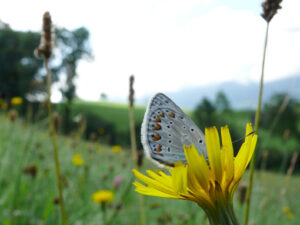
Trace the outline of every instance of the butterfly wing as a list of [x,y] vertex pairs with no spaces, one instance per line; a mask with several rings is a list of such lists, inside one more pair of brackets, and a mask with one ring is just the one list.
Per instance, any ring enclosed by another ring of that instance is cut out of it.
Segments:
[[180,161],[186,164],[186,158],[183,149],[183,145],[194,145],[200,154],[203,154],[207,159],[207,155],[205,143],[205,137],[203,133],[187,115],[170,99],[165,95],[161,93],[158,93],[151,99],[145,114],[142,126],[142,142],[146,155],[157,162],[169,166],[173,166],[175,162]]

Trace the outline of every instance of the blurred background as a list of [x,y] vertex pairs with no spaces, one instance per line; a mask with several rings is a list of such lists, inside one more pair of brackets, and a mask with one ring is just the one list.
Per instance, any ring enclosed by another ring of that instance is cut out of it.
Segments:
[[[91,200],[90,195],[98,189],[113,189],[113,181],[117,175],[130,184],[129,177],[134,166],[128,157],[131,144],[130,139],[128,98],[129,94],[129,76],[133,74],[135,78],[134,86],[135,102],[134,112],[137,147],[141,153],[140,128],[148,101],[157,92],[164,92],[189,115],[201,129],[214,125],[220,127],[228,124],[237,150],[241,144],[246,123],[254,121],[257,102],[266,22],[261,17],[261,0],[246,1],[198,0],[184,1],[180,0],[142,1],[135,0],[91,1],[33,1],[0,0],[0,194],[0,220],[8,224],[56,224],[59,214],[54,200],[57,195],[55,185],[49,195],[41,193],[34,197],[34,192],[43,191],[51,180],[55,183],[50,143],[47,132],[48,120],[46,82],[46,71],[41,60],[34,56],[34,49],[40,45],[43,12],[50,11],[55,38],[53,55],[51,59],[53,118],[58,140],[67,207],[70,224],[102,224],[100,211]],[[300,214],[298,205],[300,182],[300,163],[298,156],[300,149],[300,2],[296,0],[282,1],[282,8],[270,23],[270,36],[268,44],[260,132],[255,165],[258,171],[254,212],[266,207],[266,216],[278,212],[278,217],[269,219],[265,216],[253,215],[252,221],[257,224],[273,224],[280,220],[284,224],[298,224]],[[197,208],[182,202],[178,209],[168,208],[168,201],[146,198],[145,206],[149,211],[148,224],[196,224],[204,215],[198,215]],[[138,224],[128,218],[122,222],[123,218],[134,213],[138,210],[134,202],[137,195],[124,184],[121,190],[115,189],[118,201],[110,205],[113,214],[115,207],[124,205],[115,224]],[[78,153],[83,161],[77,166],[72,157]],[[145,160],[144,169],[154,166]],[[269,188],[273,188],[275,192],[265,193]],[[243,212],[243,202],[238,209]],[[128,200],[122,199],[125,192]]]

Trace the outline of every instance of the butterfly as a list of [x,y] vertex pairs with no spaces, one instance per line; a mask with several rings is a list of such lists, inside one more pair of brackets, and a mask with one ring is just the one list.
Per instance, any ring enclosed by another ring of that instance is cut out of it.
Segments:
[[207,160],[207,154],[204,134],[198,127],[172,100],[162,93],[158,93],[150,100],[143,121],[141,131],[141,138],[145,153],[150,158],[161,165],[173,167],[176,162],[180,161],[185,164],[187,163],[183,148],[183,145],[189,146],[194,145],[200,154],[203,154]]

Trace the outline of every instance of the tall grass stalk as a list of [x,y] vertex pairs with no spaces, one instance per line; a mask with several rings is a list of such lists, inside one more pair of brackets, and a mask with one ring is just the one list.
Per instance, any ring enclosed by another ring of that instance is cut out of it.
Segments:
[[[258,131],[260,121],[261,113],[262,98],[263,92],[264,74],[265,64],[266,54],[268,39],[269,27],[269,23],[268,21],[266,29],[264,47],[263,54],[262,67],[260,83],[259,89],[258,102],[257,108],[255,116],[255,129],[257,133]],[[248,225],[249,218],[249,214],[251,202],[251,198],[253,186],[253,179],[254,171],[255,157],[256,153],[254,151],[251,161],[250,166],[249,185],[249,186],[246,197],[246,205],[245,212],[244,225]]]
[[45,66],[47,73],[47,92],[48,96],[47,100],[48,106],[49,126],[49,130],[51,138],[52,144],[53,152],[55,167],[57,183],[57,185],[59,193],[59,201],[61,212],[61,221],[63,225],[67,224],[64,202],[63,197],[63,190],[62,186],[60,169],[59,162],[58,150],[56,141],[56,137],[54,128],[53,119],[53,111],[51,103],[51,74],[48,63],[48,59],[46,57],[45,59]]
[[[134,81],[134,77],[132,74],[130,77],[129,105],[129,112],[130,132],[131,142],[132,156],[136,166],[139,167],[140,167],[138,157],[137,147],[136,140],[135,128],[134,111],[134,90],[133,85]],[[138,195],[140,208],[140,215],[141,225],[145,225],[146,223],[146,217],[144,207],[144,202],[143,197],[142,195]]]

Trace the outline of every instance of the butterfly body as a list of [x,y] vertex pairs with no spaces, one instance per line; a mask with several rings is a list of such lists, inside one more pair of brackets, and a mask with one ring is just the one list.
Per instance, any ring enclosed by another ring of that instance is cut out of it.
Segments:
[[200,154],[203,154],[207,159],[207,155],[205,143],[205,138],[203,132],[195,124],[172,100],[162,93],[157,93],[150,101],[144,117],[141,133],[142,133],[142,143],[147,156],[160,164],[169,166],[173,166],[176,162],[180,161],[186,164],[186,158],[183,149],[183,145],[188,145],[186,146],[194,145]]

